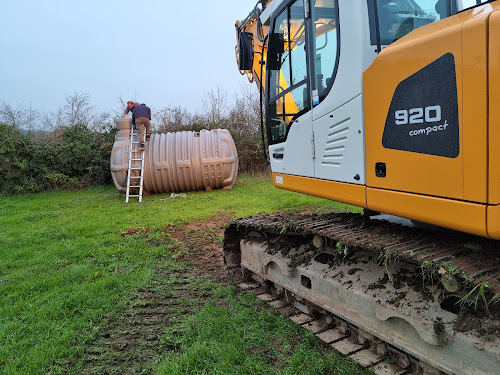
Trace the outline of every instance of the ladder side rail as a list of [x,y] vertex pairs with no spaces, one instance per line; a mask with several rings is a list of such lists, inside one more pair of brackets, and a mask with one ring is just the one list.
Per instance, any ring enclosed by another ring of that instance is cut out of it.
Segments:
[[130,130],[130,131],[130,133],[129,152],[128,167],[127,179],[126,194],[126,203],[129,203],[130,193],[131,170],[132,166],[132,154],[134,130],[133,124]]
[[142,203],[143,190],[144,174],[145,152],[146,151],[142,151],[141,154],[141,166],[139,184],[140,188],[139,189],[139,203]]

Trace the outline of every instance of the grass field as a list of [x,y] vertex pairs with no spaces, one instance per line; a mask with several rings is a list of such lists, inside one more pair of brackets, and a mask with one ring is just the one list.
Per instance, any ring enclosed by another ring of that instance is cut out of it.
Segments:
[[[180,246],[177,240],[166,235],[165,226],[175,227],[183,223],[222,215],[227,219],[283,210],[295,211],[307,208],[346,210],[346,206],[273,188],[269,178],[245,175],[232,191],[192,192],[185,198],[169,199],[168,195],[146,196],[142,205],[135,202],[126,205],[113,186],[74,192],[58,192],[0,198],[0,374],[70,374],[81,373],[236,374],[356,374],[364,372],[349,361],[342,360],[334,353],[321,350],[312,336],[261,304],[252,296],[237,291],[228,284],[208,280],[190,271],[192,267],[179,259],[179,248],[188,253],[190,248]],[[152,327],[146,339],[126,350],[137,336],[130,335],[134,327]],[[129,237],[121,234],[132,228],[150,228]],[[159,324],[144,324],[144,319],[162,318]]]

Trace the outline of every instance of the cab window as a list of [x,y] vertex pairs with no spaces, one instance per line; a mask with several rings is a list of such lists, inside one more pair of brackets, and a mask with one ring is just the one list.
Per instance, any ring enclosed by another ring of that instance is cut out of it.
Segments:
[[[388,45],[406,35],[417,28],[440,20],[449,16],[454,13],[455,6],[452,0],[376,0],[376,10],[378,17],[378,29],[380,36],[380,45]],[[375,41],[372,36],[372,44]]]
[[[314,21],[315,38],[313,39],[314,49],[313,47],[314,55],[314,73],[313,104],[316,105],[324,99],[332,86],[338,61],[339,47],[339,38],[338,17],[337,8],[334,0],[318,0],[313,2],[312,10],[312,18]],[[317,96],[316,100],[314,94],[317,89]]]
[[459,12],[460,11],[477,6],[491,1],[492,0],[457,0],[457,4]]

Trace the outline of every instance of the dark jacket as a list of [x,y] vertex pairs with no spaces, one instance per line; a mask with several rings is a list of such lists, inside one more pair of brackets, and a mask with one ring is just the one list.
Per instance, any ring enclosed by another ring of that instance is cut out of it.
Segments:
[[150,121],[151,119],[151,111],[149,107],[144,104],[139,104],[141,105],[135,105],[132,110],[133,114],[133,115],[135,118],[142,117],[147,117]]
[[132,115],[133,113],[134,107],[140,105],[140,103],[138,102],[133,102],[133,107],[131,108],[128,107],[128,104],[124,112],[124,115],[128,115],[127,114],[132,111]]

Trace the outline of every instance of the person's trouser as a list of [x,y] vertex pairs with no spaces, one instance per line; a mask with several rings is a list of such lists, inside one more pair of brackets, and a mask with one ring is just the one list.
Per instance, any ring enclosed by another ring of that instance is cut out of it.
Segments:
[[148,118],[144,117],[140,116],[142,117],[137,117],[135,121],[138,132],[139,138],[141,144],[144,144],[144,140],[143,127],[145,124],[146,128],[146,136],[150,136],[150,122]]

